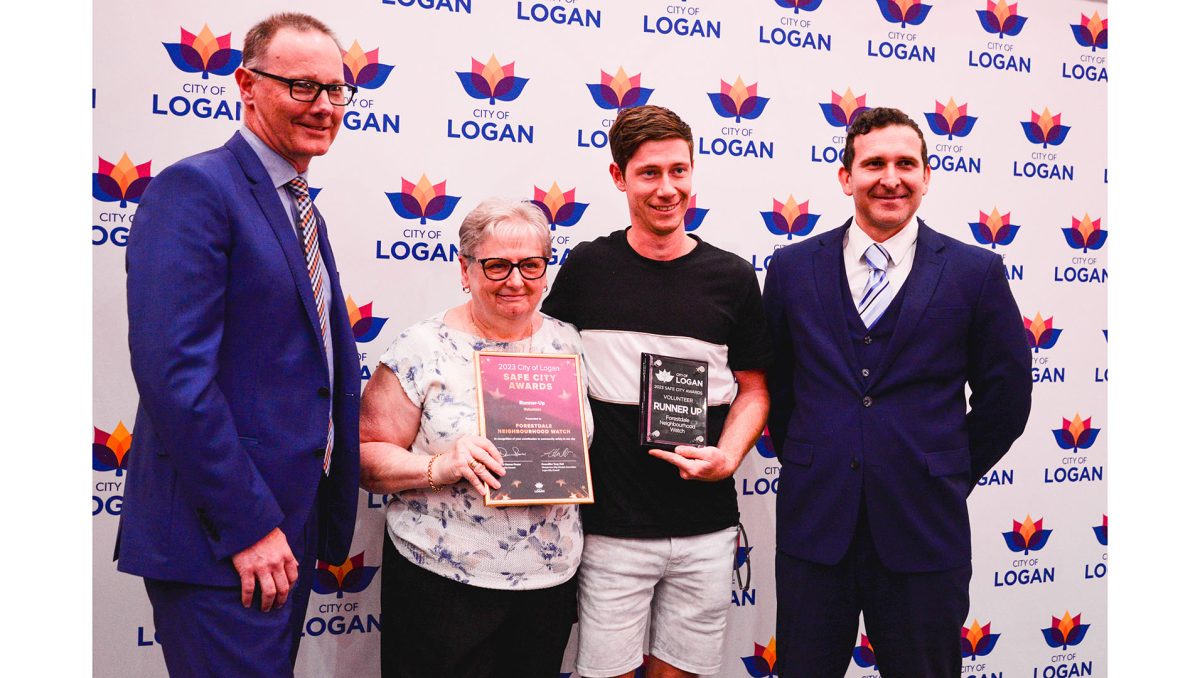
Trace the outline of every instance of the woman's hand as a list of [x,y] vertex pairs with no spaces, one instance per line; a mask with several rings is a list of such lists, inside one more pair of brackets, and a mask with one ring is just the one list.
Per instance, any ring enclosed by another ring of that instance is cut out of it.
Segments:
[[463,480],[468,481],[481,496],[486,493],[485,484],[495,490],[501,487],[498,477],[505,475],[501,455],[491,441],[479,435],[467,435],[459,438],[454,444],[453,449],[440,455],[433,463],[432,472],[433,482],[439,486],[451,484]]

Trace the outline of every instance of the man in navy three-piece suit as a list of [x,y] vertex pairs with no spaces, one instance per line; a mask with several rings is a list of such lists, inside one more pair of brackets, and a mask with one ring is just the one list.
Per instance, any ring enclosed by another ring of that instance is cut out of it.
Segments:
[[358,500],[359,361],[325,224],[310,200],[306,175],[310,159],[328,151],[355,88],[344,82],[341,52],[328,26],[307,15],[286,13],[263,20],[246,35],[243,66],[235,74],[244,105],[245,125],[222,147],[179,161],[161,172],[146,191],[127,245],[127,288],[131,363],[140,398],[118,540],[118,570],[142,576],[153,608],[156,633],[171,676],[292,676],[316,559],[342,564],[351,544]]
[[768,427],[782,467],[777,503],[778,670],[781,677],[842,677],[856,642],[860,611],[883,677],[946,678],[961,676],[960,628],[969,611],[971,544],[967,499],[976,482],[1003,456],[1024,429],[1031,407],[1031,357],[1024,335],[1022,319],[1007,282],[999,255],[940,235],[915,216],[931,178],[921,129],[899,109],[878,108],[862,113],[849,127],[839,181],[856,206],[853,218],[840,227],[777,251],[767,272],[763,298],[776,349],[776,365],[767,372],[772,403]]

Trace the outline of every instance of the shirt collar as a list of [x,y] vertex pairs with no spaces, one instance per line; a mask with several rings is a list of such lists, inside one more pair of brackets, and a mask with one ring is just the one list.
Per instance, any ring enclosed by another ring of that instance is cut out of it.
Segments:
[[[918,232],[918,227],[915,217],[897,233],[882,244],[888,253],[893,267],[901,264],[913,251]],[[861,259],[868,247],[875,242],[861,227],[856,218],[847,232],[845,244],[846,250],[854,254],[855,261]]]
[[272,149],[248,127],[243,126],[239,131],[263,164],[273,184],[277,189],[284,186],[298,175],[307,179],[307,172],[297,173],[291,163]]

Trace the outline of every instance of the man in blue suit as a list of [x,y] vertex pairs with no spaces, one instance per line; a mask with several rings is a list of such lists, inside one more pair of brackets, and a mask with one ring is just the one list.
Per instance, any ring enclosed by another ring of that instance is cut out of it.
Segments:
[[245,125],[224,146],[180,161],[161,172],[146,191],[127,248],[127,289],[131,362],[140,398],[118,541],[119,570],[144,577],[168,671],[174,676],[291,676],[317,559],[343,563],[354,531],[359,479],[358,425],[360,376],[355,344],[325,224],[308,195],[306,172],[311,158],[328,151],[355,88],[344,82],[340,49],[328,26],[305,14],[278,14],[250,29],[236,78],[244,105]]
[[[862,113],[848,130],[840,183],[855,205],[855,216],[840,227],[775,252],[765,280],[764,302],[778,358],[767,374],[772,405],[767,424],[782,466],[777,503],[777,579],[779,675],[841,678],[845,674],[862,614],[883,677],[949,678],[961,676],[960,627],[969,611],[971,541],[966,499],[977,482],[1007,451],[1024,429],[1031,403],[1031,356],[1025,341],[1022,320],[997,255],[941,235],[914,217],[931,180],[921,128],[899,109],[879,108]],[[969,409],[963,386],[970,386]]]

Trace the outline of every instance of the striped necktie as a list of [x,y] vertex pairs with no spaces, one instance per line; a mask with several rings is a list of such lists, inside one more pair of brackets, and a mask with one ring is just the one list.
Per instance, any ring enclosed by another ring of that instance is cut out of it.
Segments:
[[886,309],[894,296],[895,290],[891,287],[887,275],[887,268],[891,259],[886,249],[878,243],[873,243],[866,250],[863,257],[870,269],[869,278],[858,306],[861,319],[868,330],[872,328]]
[[[309,194],[306,178],[298,176],[285,184],[295,199],[299,214],[297,225],[304,252],[305,264],[313,291],[321,332],[323,352],[327,352],[329,345],[329,334],[323,277],[321,273],[316,221],[313,204]],[[333,427],[331,409],[328,414],[327,436],[323,467],[324,472],[328,476],[333,445]]]

